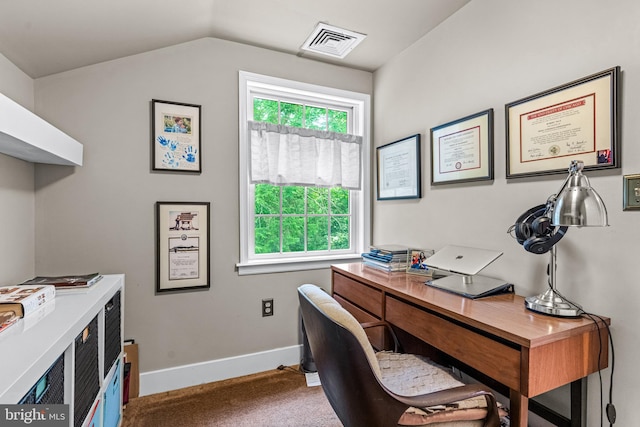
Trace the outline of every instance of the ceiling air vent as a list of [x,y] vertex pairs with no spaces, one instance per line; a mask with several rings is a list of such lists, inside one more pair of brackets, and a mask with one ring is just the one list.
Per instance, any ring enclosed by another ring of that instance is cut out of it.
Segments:
[[323,23],[319,23],[311,35],[310,35],[301,48],[304,50],[337,58],[343,58],[361,42],[366,36],[366,35],[335,27]]

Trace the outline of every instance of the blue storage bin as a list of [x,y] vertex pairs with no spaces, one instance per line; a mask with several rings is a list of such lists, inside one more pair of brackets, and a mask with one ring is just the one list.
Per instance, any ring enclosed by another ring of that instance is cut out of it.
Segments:
[[121,385],[122,373],[121,361],[119,358],[116,364],[114,373],[104,393],[104,406],[103,427],[117,427],[120,421],[122,389]]
[[101,414],[102,406],[102,401],[98,400],[94,409],[92,413],[91,414],[90,419],[86,427],[102,427],[102,416],[101,418],[102,412]]

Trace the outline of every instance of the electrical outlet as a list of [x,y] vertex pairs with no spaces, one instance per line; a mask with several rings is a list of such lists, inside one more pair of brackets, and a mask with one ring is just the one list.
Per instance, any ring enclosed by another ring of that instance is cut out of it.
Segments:
[[273,316],[274,310],[274,303],[272,298],[268,298],[270,299],[263,299],[262,302],[262,317]]

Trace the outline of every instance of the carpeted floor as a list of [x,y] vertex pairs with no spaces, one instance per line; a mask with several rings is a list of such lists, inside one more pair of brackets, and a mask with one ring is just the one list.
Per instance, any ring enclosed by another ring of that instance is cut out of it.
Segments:
[[242,427],[246,426],[267,427],[342,427],[320,387],[307,387],[304,375],[295,368],[286,368],[247,376],[131,399],[124,410],[122,427],[204,427],[215,426]]

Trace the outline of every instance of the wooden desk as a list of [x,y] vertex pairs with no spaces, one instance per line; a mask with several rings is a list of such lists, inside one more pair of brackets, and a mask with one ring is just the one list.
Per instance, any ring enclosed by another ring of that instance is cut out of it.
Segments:
[[[527,427],[529,399],[548,391],[572,383],[572,394],[583,394],[582,385],[586,376],[608,366],[608,331],[602,322],[597,326],[588,318],[559,318],[533,312],[525,308],[523,297],[512,294],[506,294],[473,300],[427,286],[424,276],[401,273],[387,273],[364,266],[360,263],[332,265],[332,291],[335,298],[361,322],[384,320],[450,357],[508,389],[512,426]],[[572,409],[571,426],[586,424],[586,416],[582,419],[582,402],[572,397]],[[369,336],[373,345],[379,348],[384,346],[385,336],[378,332]],[[609,324],[611,319],[603,318]]]

